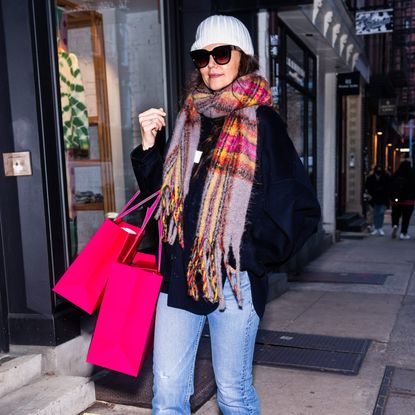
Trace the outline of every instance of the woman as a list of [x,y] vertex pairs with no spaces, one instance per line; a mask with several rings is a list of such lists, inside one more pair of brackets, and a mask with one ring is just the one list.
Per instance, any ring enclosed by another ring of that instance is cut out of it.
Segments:
[[391,181],[390,191],[392,208],[392,238],[396,238],[398,231],[400,218],[402,217],[401,228],[399,239],[404,240],[410,239],[411,237],[408,233],[408,229],[411,216],[414,209],[415,197],[415,177],[409,160],[403,160],[394,174]]
[[163,224],[162,274],[164,281],[157,307],[154,348],[154,396],[152,404],[154,414],[190,414],[189,398],[193,392],[193,374],[197,347],[206,318],[209,323],[218,404],[223,414],[260,414],[259,401],[252,382],[252,364],[255,341],[259,320],[264,311],[267,292],[266,272],[287,260],[315,230],[320,216],[319,206],[303,167],[279,117],[272,109],[269,87],[264,79],[256,73],[258,66],[249,32],[238,19],[228,16],[210,16],[199,25],[191,52],[197,76],[177,119],[164,161],[155,145],[157,132],[165,125],[164,110],[151,108],[139,115],[143,144],[132,152],[133,167],[141,190],[147,194],[161,187],[161,202],[159,214]]

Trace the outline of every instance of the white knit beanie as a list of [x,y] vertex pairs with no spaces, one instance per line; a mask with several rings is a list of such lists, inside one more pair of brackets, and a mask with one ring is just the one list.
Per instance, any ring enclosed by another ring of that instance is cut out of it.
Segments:
[[254,55],[254,49],[250,35],[245,25],[238,19],[232,16],[218,15],[212,15],[201,22],[197,28],[195,41],[191,47],[191,51],[204,48],[209,45],[218,43],[227,44],[239,47],[246,55]]

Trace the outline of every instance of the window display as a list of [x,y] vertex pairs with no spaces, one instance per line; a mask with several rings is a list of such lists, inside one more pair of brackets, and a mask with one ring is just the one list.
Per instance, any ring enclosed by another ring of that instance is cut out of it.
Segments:
[[61,98],[62,127],[66,165],[67,193],[72,260],[81,251],[107,215],[114,215],[137,188],[128,154],[140,142],[137,114],[145,108],[164,105],[164,85],[162,67],[161,27],[157,0],[142,1],[136,0],[111,2],[99,0],[56,0],[58,60]]
[[287,91],[287,100],[289,108],[287,112],[287,123],[288,133],[290,137],[293,142],[297,152],[299,156],[304,164],[304,155],[305,151],[304,146],[304,100],[302,95],[294,88],[288,84],[286,89]]

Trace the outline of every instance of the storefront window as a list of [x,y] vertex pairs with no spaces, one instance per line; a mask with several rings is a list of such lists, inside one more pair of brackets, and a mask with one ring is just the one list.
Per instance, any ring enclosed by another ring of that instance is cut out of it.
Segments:
[[279,45],[277,57],[270,53],[270,60],[280,62],[280,71],[271,78],[271,87],[278,86],[280,93],[279,100],[281,104],[276,108],[286,121],[288,132],[298,154],[314,185],[316,184],[315,174],[316,170],[315,148],[316,126],[316,59],[310,51],[278,18],[271,14],[271,18],[278,19],[270,24],[278,34]]
[[299,156],[304,164],[304,99],[302,95],[294,88],[288,84],[287,87],[287,123],[288,133],[290,137],[293,142],[297,152]]
[[315,167],[314,164],[315,151],[314,144],[315,146],[314,133],[314,104],[310,99],[308,102],[308,124],[307,129],[308,133],[307,142],[308,150],[307,152],[308,156],[307,169],[310,179],[314,182]]
[[288,36],[286,48],[287,46],[286,68],[287,78],[288,78],[296,83],[301,86],[305,86],[304,54],[303,50],[290,38]]
[[157,0],[131,0],[127,2],[113,2],[94,0],[80,0],[74,1],[56,0],[59,69],[63,131],[64,136],[72,259],[76,256],[96,231],[105,217],[119,211],[137,187],[129,157],[131,151],[140,140],[137,114],[150,107],[164,107],[164,94],[163,65],[159,3]]
[[311,93],[315,93],[315,66],[314,59],[313,59],[310,57],[309,56],[308,63],[308,89]]

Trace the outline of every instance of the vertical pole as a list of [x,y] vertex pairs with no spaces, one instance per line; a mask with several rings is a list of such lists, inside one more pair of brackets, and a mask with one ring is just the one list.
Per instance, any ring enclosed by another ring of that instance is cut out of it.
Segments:
[[371,130],[372,144],[371,142],[372,148],[372,163],[371,167],[377,164],[377,138],[378,140],[377,133],[376,135],[377,129],[376,125],[377,123],[377,119],[376,115],[372,115],[372,126]]
[[409,124],[409,154],[411,162],[413,159],[413,152],[412,148],[413,142],[413,130],[414,126],[413,123],[413,119],[410,119]]

